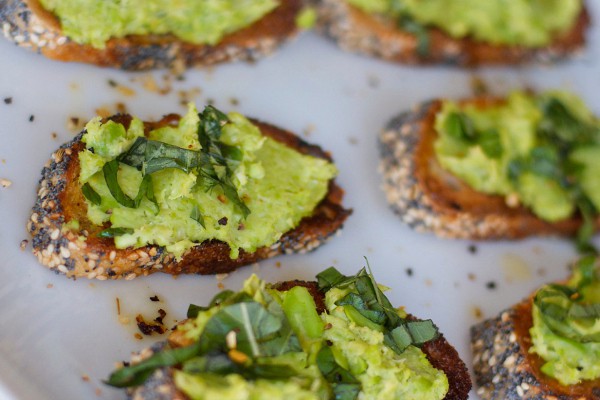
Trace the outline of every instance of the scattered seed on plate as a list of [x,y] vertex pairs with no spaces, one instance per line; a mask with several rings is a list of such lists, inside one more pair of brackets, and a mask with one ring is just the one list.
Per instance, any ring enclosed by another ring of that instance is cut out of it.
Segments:
[[12,181],[9,180],[4,178],[0,178],[0,186],[4,187],[2,188],[7,188],[11,186],[12,185]]

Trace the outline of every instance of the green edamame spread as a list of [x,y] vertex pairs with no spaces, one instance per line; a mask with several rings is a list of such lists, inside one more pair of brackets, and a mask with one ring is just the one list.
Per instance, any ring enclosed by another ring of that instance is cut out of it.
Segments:
[[574,275],[566,285],[548,285],[539,290],[534,298],[533,309],[533,326],[530,330],[533,345],[530,350],[543,358],[545,362],[541,368],[542,372],[556,379],[563,385],[573,385],[585,380],[592,380],[600,378],[600,271],[596,257],[587,257],[578,262]]
[[326,310],[319,315],[312,295],[306,287],[296,286],[286,291],[277,290],[254,276],[245,281],[242,292],[224,291],[214,298],[209,307],[190,306],[188,313],[189,321],[178,327],[178,333],[187,339],[187,346],[159,352],[140,364],[115,371],[106,383],[119,387],[139,385],[153,369],[163,366],[179,365],[174,374],[175,385],[191,399],[268,399],[347,400],[364,399],[391,400],[400,399],[429,400],[444,398],[448,390],[448,380],[443,372],[433,368],[418,346],[438,336],[437,328],[428,320],[407,320],[405,312],[393,308],[369,272],[363,269],[355,276],[344,276],[332,267],[317,275],[319,290],[325,293]]
[[107,41],[112,38],[119,38],[129,35],[172,34],[184,41],[196,44],[217,44],[223,36],[249,26],[274,9],[280,3],[276,0],[205,0],[201,1],[189,0],[131,0],[127,1],[113,0],[40,0],[42,6],[58,17],[63,33],[72,40],[81,44],[89,44],[97,48],[104,48]]
[[177,257],[196,244],[214,238],[230,245],[232,258],[237,258],[240,249],[251,252],[274,243],[286,232],[294,228],[303,217],[310,215],[327,193],[328,183],[337,173],[335,166],[326,160],[302,154],[262,134],[258,127],[238,113],[223,114],[209,105],[201,114],[191,104],[187,113],[176,126],[166,126],[152,131],[145,137],[142,121],[134,117],[127,129],[121,124],[110,121],[102,123],[99,117],[89,122],[82,140],[87,148],[79,153],[81,167],[79,181],[88,206],[88,220],[97,225],[110,224],[110,228],[101,232],[100,236],[113,237],[117,248],[139,247],[149,244],[163,246]]
[[455,102],[445,101],[440,112],[436,116],[435,126],[438,136],[434,145],[436,155],[442,167],[461,179],[476,190],[484,193],[502,195],[529,207],[539,218],[553,222],[570,218],[576,210],[583,214],[589,224],[600,208],[600,175],[594,172],[600,168],[600,123],[578,97],[564,92],[548,92],[537,95],[531,95],[521,92],[513,92],[503,104],[483,108],[472,105],[462,106]]
[[581,0],[468,0],[346,0],[350,3],[370,13],[382,14],[397,19],[401,27],[418,34],[422,31],[419,27],[430,26],[440,28],[455,38],[471,37],[476,40],[493,44],[502,44],[532,47],[542,47],[550,43],[554,37],[572,27],[577,16],[581,12],[582,4]]

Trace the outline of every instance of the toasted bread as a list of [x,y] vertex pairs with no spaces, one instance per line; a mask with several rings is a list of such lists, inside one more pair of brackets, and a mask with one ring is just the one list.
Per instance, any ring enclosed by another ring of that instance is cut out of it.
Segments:
[[302,7],[302,0],[283,0],[279,6],[260,20],[248,27],[227,35],[216,45],[207,45],[187,43],[173,36],[165,35],[132,35],[122,38],[110,39],[102,50],[88,45],[75,43],[62,33],[58,19],[51,13],[42,8],[38,0],[7,0],[0,3],[0,18],[4,35],[18,45],[27,48],[56,60],[89,63],[104,67],[113,67],[128,70],[143,70],[170,67],[177,69],[193,65],[204,66],[231,61],[254,61],[272,53],[277,47],[297,34],[298,30],[295,20]]
[[[81,140],[84,131],[56,151],[43,169],[37,200],[27,227],[33,238],[33,251],[40,262],[53,270],[72,278],[81,277],[101,279],[132,279],[137,276],[160,272],[171,274],[209,274],[224,273],[263,259],[286,253],[308,252],[322,245],[327,238],[339,230],[351,212],[341,205],[343,190],[331,180],[326,196],[318,205],[311,216],[303,218],[296,228],[283,234],[279,241],[268,247],[262,247],[251,253],[241,250],[238,258],[230,259],[230,247],[225,243],[215,240],[204,242],[190,249],[178,260],[161,247],[155,246],[120,249],[115,248],[113,239],[95,236],[103,228],[90,223],[87,217],[87,206],[79,184],[79,162],[78,153],[85,148]],[[330,160],[330,156],[317,146],[309,144],[289,132],[259,121],[253,121],[265,135],[302,153]],[[146,132],[153,129],[175,123],[179,120],[179,115],[171,114],[159,121],[145,123]],[[127,115],[120,115],[109,118],[128,126],[132,118]],[[66,223],[75,220],[79,222],[79,232],[63,229]]]
[[[478,192],[442,168],[438,163],[434,150],[434,142],[437,136],[434,126],[435,116],[441,110],[442,100],[437,100],[422,104],[410,111],[401,114],[391,120],[381,134],[379,144],[382,160],[379,168],[383,176],[383,189],[392,208],[404,222],[416,230],[424,232],[432,232],[441,237],[472,239],[515,239],[536,235],[574,235],[582,224],[582,218],[576,214],[565,220],[552,223],[540,219],[527,208],[521,205],[510,207],[503,196],[485,194]],[[499,99],[477,98],[467,102],[483,107],[498,104]]]
[[533,324],[532,317],[532,297],[502,312],[496,317],[485,321],[472,327],[471,332],[473,360],[473,367],[475,374],[475,381],[478,388],[477,393],[483,400],[492,399],[532,399],[589,400],[600,399],[600,379],[585,381],[576,385],[564,386],[554,379],[544,374],[540,369],[544,362],[537,354],[528,352],[532,345],[531,338],[529,331]]
[[411,64],[439,64],[463,66],[489,65],[500,64],[508,65],[532,62],[554,62],[571,56],[583,48],[585,41],[585,33],[590,23],[590,19],[587,10],[583,10],[570,30],[554,39],[550,45],[540,48],[504,45],[495,45],[473,40],[469,38],[457,39],[438,29],[428,27],[429,44],[427,53],[418,52],[419,42],[415,35],[399,29],[393,22],[369,14],[351,5],[345,0],[316,0],[318,13],[317,28],[325,35],[335,40],[342,49],[384,59],[393,62]]
[[[444,399],[449,400],[456,400],[467,399],[471,386],[471,380],[466,366],[452,345],[450,345],[441,333],[438,338],[423,345],[422,349],[433,366],[446,374],[449,384],[449,390]],[[131,388],[128,393],[130,399],[141,400],[183,400],[188,398],[174,386],[172,368],[163,368],[155,371],[147,381],[141,386]],[[297,285],[306,287],[314,299],[319,313],[324,311],[324,294],[319,290],[316,282],[296,281],[279,282],[273,287],[279,290],[288,290]],[[150,348],[144,350],[133,358],[133,363],[140,362],[166,346],[171,348],[178,346],[177,334],[173,333],[167,342],[157,344]]]

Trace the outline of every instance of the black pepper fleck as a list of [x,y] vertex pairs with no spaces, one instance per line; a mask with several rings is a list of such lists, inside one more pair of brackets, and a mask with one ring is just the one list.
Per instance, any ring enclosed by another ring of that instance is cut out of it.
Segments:
[[225,226],[225,224],[226,226],[228,221],[227,217],[224,217],[218,220],[219,225]]
[[493,281],[491,281],[486,283],[486,287],[491,290],[497,289],[496,288],[497,286],[495,282]]
[[30,115],[29,120],[29,122],[33,122],[35,118],[35,116],[34,115]]
[[8,105],[11,104],[12,104],[13,99],[11,98],[13,97],[7,97],[5,98],[4,99],[4,103]]
[[413,276],[413,269],[411,268],[406,268],[406,273],[409,277]]
[[477,246],[472,244],[468,246],[468,251],[472,254],[476,254],[478,250]]
[[160,301],[157,295],[155,295],[149,298],[149,299],[154,302],[156,302]]
[[118,85],[117,82],[111,79],[108,80],[108,85],[112,87],[116,87]]

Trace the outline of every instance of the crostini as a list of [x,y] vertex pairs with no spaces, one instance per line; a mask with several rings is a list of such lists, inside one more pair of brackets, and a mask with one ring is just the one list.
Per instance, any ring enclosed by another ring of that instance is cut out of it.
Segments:
[[431,231],[440,236],[473,239],[514,239],[534,235],[578,235],[580,245],[585,248],[597,224],[597,213],[600,208],[597,171],[600,158],[600,123],[576,96],[563,92],[547,92],[536,95],[522,92],[515,92],[506,98],[476,98],[457,102],[445,100],[429,101],[392,119],[380,135],[381,169],[384,191],[392,208],[404,222],[421,231]]
[[317,28],[325,35],[335,40],[342,49],[384,59],[393,62],[413,64],[440,64],[466,66],[489,64],[519,64],[529,62],[552,62],[571,56],[583,48],[586,40],[585,36],[590,20],[583,1],[575,0],[539,2],[523,0],[506,2],[498,0],[478,1],[450,0],[315,0],[318,16]]
[[130,397],[137,399],[223,399],[235,393],[237,399],[267,398],[272,399],[419,399],[467,399],[471,384],[467,369],[455,350],[443,337],[431,320],[420,320],[392,306],[370,273],[363,268],[354,276],[345,276],[332,267],[317,275],[317,282],[291,281],[270,285],[253,275],[239,292],[225,291],[218,294],[207,307],[190,306],[187,320],[178,325],[167,341],[143,351],[128,365],[113,372],[105,383],[118,387],[128,387]]
[[351,211],[342,206],[343,191],[333,182],[337,171],[329,155],[317,146],[308,144],[291,133],[265,123],[248,119],[237,113],[224,114],[209,105],[200,113],[191,104],[185,117],[171,114],[156,122],[145,122],[128,115],[118,115],[104,119],[96,118],[89,122],[83,132],[57,150],[43,169],[37,199],[27,226],[33,238],[33,252],[42,264],[69,277],[84,277],[100,279],[128,279],[156,272],[213,274],[226,272],[241,266],[283,253],[306,252],[315,249],[340,228]]
[[580,260],[575,266],[573,277],[565,283],[550,284],[541,288],[529,298],[492,318],[472,327],[471,334],[477,392],[482,399],[559,399],[563,400],[600,399],[600,271],[597,258],[590,256]]
[[0,3],[0,19],[5,37],[20,46],[37,52],[55,60],[81,62],[129,70],[143,70],[168,67],[179,69],[194,65],[204,66],[230,61],[253,61],[270,54],[279,46],[296,35],[300,31],[295,22],[303,7],[302,0],[255,0],[208,2],[186,1],[174,3],[162,0],[121,2],[113,0],[8,0]]

